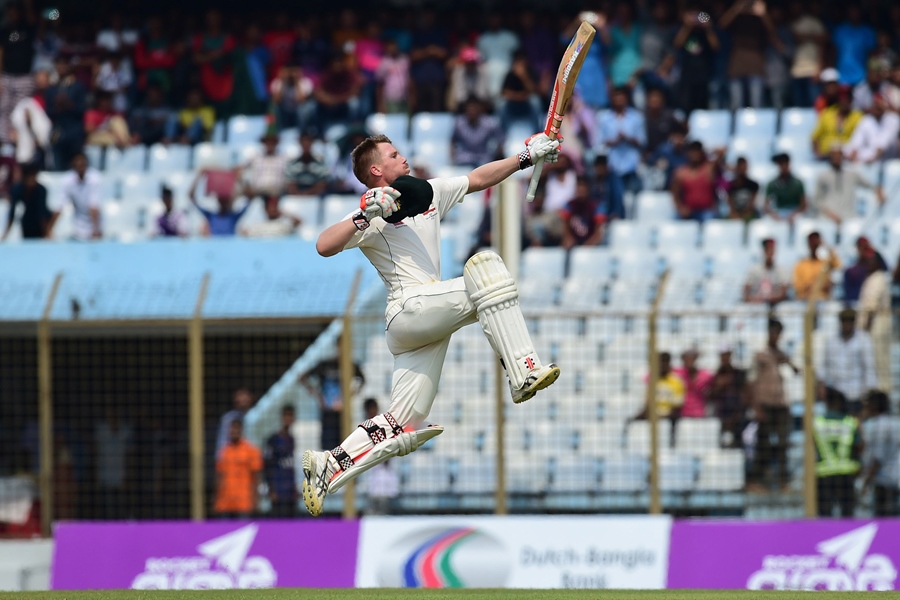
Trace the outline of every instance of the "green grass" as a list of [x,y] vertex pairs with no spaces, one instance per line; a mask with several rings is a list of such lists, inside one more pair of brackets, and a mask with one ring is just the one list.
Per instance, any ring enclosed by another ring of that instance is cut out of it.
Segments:
[[[611,600],[811,600],[808,592],[782,592],[662,590],[654,591],[578,590],[530,590],[490,589],[457,590],[391,589],[272,589],[268,590],[153,591],[119,590],[112,591],[70,592],[63,591],[39,592],[0,593],[0,600],[139,600],[326,600],[453,600],[586,600],[590,599]],[[834,600],[859,596],[863,592],[828,592],[826,600]],[[877,598],[897,597],[894,593],[878,594]]]

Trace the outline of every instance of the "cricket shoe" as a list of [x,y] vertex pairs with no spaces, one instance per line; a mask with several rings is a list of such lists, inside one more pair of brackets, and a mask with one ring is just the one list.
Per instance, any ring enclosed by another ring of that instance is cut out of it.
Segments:
[[330,452],[306,450],[302,457],[302,465],[304,476],[302,483],[302,496],[308,511],[313,517],[321,515],[325,497],[328,492],[329,483],[336,469],[333,464],[334,460]]
[[517,390],[513,390],[511,385],[510,385],[513,402],[517,404],[525,402],[535,396],[538,391],[546,388],[553,384],[560,376],[560,369],[556,364],[551,364],[531,370],[526,377],[524,385]]

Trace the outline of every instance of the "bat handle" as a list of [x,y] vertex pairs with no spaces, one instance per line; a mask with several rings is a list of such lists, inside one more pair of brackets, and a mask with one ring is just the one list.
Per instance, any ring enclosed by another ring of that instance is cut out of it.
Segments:
[[544,157],[541,157],[535,162],[526,195],[526,202],[532,202],[536,194],[537,187],[542,171],[544,163]]

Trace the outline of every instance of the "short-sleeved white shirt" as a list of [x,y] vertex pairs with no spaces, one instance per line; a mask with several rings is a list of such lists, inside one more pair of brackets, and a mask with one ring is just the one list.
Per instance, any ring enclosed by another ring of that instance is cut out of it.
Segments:
[[[343,249],[359,248],[377,270],[388,291],[388,315],[400,310],[395,306],[406,290],[421,285],[440,281],[441,266],[440,247],[440,222],[453,206],[463,199],[468,190],[469,183],[467,176],[440,178],[428,180],[435,192],[431,207],[420,215],[408,217],[397,223],[391,224],[382,219],[375,219],[366,230],[356,233]],[[352,218],[352,214],[344,218]]]
[[94,232],[94,225],[90,215],[91,209],[99,209],[101,204],[100,193],[101,178],[100,173],[89,167],[83,180],[78,177],[74,170],[67,172],[61,182],[61,197],[56,204],[56,210],[60,210],[67,203],[72,203],[74,210],[73,234],[75,238],[82,240],[90,239]]

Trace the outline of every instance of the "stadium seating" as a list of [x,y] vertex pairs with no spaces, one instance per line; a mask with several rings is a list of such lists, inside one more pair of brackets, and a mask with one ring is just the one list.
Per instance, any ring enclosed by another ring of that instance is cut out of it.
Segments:
[[809,140],[818,118],[815,110],[806,108],[789,108],[782,111],[781,116],[780,130],[779,133],[784,136],[790,136],[807,141]]
[[245,145],[249,143],[258,143],[260,139],[265,132],[268,125],[267,120],[265,116],[250,116],[238,115],[230,118],[227,124],[226,135],[227,144],[233,148],[237,148]]
[[726,147],[732,130],[732,115],[730,111],[724,110],[694,110],[690,115],[688,124],[690,137],[700,141],[710,150],[714,148]]
[[735,121],[734,136],[760,140],[769,140],[773,138],[776,132],[778,113],[772,109],[757,109],[747,108],[737,111],[734,118]]

